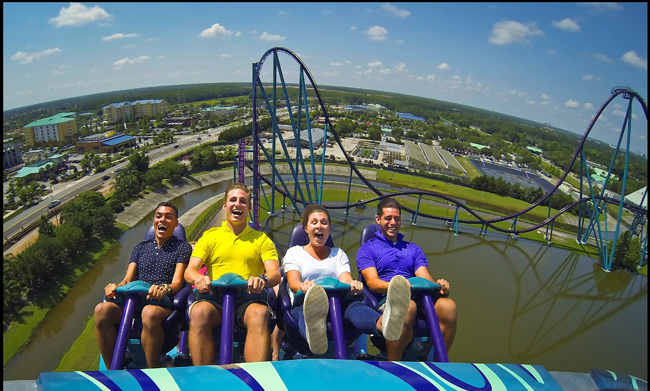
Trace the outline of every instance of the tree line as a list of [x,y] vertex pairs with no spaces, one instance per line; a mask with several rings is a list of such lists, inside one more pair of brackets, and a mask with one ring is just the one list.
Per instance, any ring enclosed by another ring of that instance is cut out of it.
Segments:
[[5,321],[10,321],[27,303],[36,301],[46,295],[48,290],[57,286],[59,279],[69,274],[83,257],[87,256],[88,248],[96,247],[103,241],[114,237],[116,233],[115,220],[115,213],[99,192],[87,191],[80,194],[73,200],[64,205],[61,212],[58,226],[54,226],[44,214],[39,221],[39,236],[36,242],[15,256],[3,257],[3,313]]

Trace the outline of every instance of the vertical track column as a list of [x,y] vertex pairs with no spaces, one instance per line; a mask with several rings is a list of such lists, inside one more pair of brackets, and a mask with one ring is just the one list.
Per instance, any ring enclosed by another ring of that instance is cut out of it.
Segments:
[[253,120],[252,139],[253,161],[253,176],[252,181],[253,191],[252,200],[253,224],[255,229],[259,229],[259,155],[258,157],[259,149],[258,144],[259,140],[257,118],[256,90],[257,88],[257,63],[252,63],[253,81],[253,88],[252,92],[253,102]]

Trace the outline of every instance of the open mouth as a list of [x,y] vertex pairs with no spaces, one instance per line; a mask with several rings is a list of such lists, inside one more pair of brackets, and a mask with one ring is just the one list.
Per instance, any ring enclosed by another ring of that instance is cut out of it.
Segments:
[[322,240],[324,236],[324,234],[319,232],[316,232],[314,235],[315,238],[319,240]]
[[233,215],[237,216],[241,216],[243,213],[243,211],[237,209],[233,209],[232,212]]
[[167,231],[167,227],[161,224],[160,223],[157,227],[157,231],[161,233],[163,233]]

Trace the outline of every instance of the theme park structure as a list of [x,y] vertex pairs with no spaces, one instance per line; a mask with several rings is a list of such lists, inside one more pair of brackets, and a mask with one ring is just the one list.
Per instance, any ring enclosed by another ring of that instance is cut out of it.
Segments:
[[[283,208],[288,198],[298,214],[307,204],[323,202],[324,172],[328,134],[332,135],[343,154],[350,168],[348,184],[348,199],[345,205],[326,205],[331,209],[349,209],[385,198],[406,195],[417,196],[418,201],[416,209],[403,208],[412,214],[411,224],[416,224],[418,216],[445,221],[457,235],[459,224],[480,225],[479,235],[485,235],[488,228],[508,234],[515,238],[521,233],[544,229],[548,245],[552,244],[554,222],[560,216],[575,207],[579,208],[576,241],[584,246],[591,237],[597,248],[602,268],[607,271],[611,270],[616,246],[616,240],[609,244],[610,230],[615,238],[619,237],[624,209],[633,214],[633,219],[628,229],[632,236],[638,236],[641,248],[639,268],[647,257],[647,208],[642,206],[647,195],[647,186],[638,205],[627,201],[625,197],[632,130],[632,108],[634,100],[639,103],[647,123],[647,106],[642,97],[629,87],[616,87],[611,90],[611,94],[594,115],[579,143],[569,165],[553,188],[525,209],[506,216],[490,219],[484,218],[460,200],[434,191],[408,191],[386,194],[380,190],[362,174],[344,148],[327,111],[327,107],[311,74],[299,57],[290,50],[282,47],[276,47],[268,50],[252,68],[252,108],[264,107],[270,115],[272,123],[271,150],[267,149],[260,141],[258,120],[260,116],[257,109],[252,110],[252,143],[248,147],[244,139],[240,141],[239,152],[235,158],[235,180],[244,181],[245,168],[252,170],[253,210],[251,217],[255,228],[260,226],[260,206],[262,195],[271,217],[275,215],[275,201],[276,193],[283,196]],[[618,96],[627,101],[627,109],[612,159],[600,191],[593,182],[584,152],[584,145],[595,124],[608,105]],[[307,134],[309,154],[303,156],[301,148],[296,148],[295,157],[291,157],[276,118],[279,94],[284,98],[282,106],[287,108],[294,138],[298,142],[301,138],[300,119],[306,118]],[[564,182],[577,161],[579,165],[579,190],[578,199],[551,216],[552,196]],[[313,92],[325,121],[320,161],[316,162],[315,151],[319,148],[313,143],[309,111],[308,90]],[[285,54],[299,65],[298,99],[295,112],[289,97],[278,53]],[[456,207],[454,217],[437,216],[421,212],[420,205],[423,197],[434,197]],[[624,159],[621,195],[618,199],[606,196],[606,189],[612,178],[612,170],[617,159]],[[548,200],[548,217],[543,221],[525,228],[517,227],[518,218],[544,203]],[[377,197],[351,203],[349,197],[354,173]],[[281,147],[283,154],[282,160],[288,164],[293,182],[293,189],[284,181],[276,165],[276,151]],[[268,58],[272,58],[272,85],[264,85],[261,79],[263,66]],[[611,230],[607,223],[607,204],[617,205],[615,229]],[[262,154],[272,169],[272,175],[268,178],[260,173]],[[459,210],[464,210],[475,218],[470,220],[459,219]],[[507,230],[494,224],[501,222],[513,222]],[[588,203],[593,205],[593,213],[588,216]],[[263,183],[270,187],[270,195],[266,194]],[[252,160],[247,162],[247,152],[252,152]],[[267,88],[272,90],[271,100],[266,92]],[[316,172],[316,164],[320,164],[320,176]],[[311,176],[306,169],[306,165],[311,167]]]
[[[149,369],[125,368],[121,358],[125,348],[118,342],[110,370],[42,373],[36,381],[3,382],[4,389],[15,390],[37,389],[42,390],[194,390],[202,387],[229,390],[301,390],[305,388],[342,391],[359,389],[424,390],[647,390],[647,382],[634,376],[598,369],[585,373],[550,371],[539,365],[517,364],[449,363],[436,318],[425,308],[430,335],[429,349],[434,353],[419,361],[375,361],[373,356],[348,356],[351,345],[342,344],[343,333],[339,301],[347,289],[336,281],[326,288],[330,304],[329,325],[333,339],[335,354],[331,359],[313,358],[254,363],[239,363],[233,350],[241,340],[233,320],[233,304],[236,296],[244,295],[246,282],[235,276],[225,275],[213,282],[213,288],[223,295],[223,320],[220,332],[215,332],[215,341],[221,345],[218,357],[220,365],[192,367],[184,341],[187,336],[188,318],[179,315],[175,329],[181,342],[174,354],[176,367]],[[328,115],[319,92],[308,70],[295,54],[284,48],[273,48],[266,52],[259,62],[253,64],[253,86],[253,107],[253,140],[250,146],[240,141],[234,180],[244,181],[246,168],[253,171],[253,202],[252,225],[259,229],[260,193],[265,197],[270,214],[275,215],[275,193],[289,200],[298,214],[307,204],[323,202],[325,141],[323,145],[320,180],[316,174],[313,143],[309,137],[309,157],[302,157],[300,148],[296,148],[296,159],[291,159],[275,118],[276,108],[276,76],[280,78],[296,141],[300,140],[300,131],[296,126],[302,116],[303,102],[305,117],[309,118],[305,77],[310,81],[326,120],[325,131],[330,130],[350,165],[349,195],[353,172],[378,196],[373,199],[336,206],[327,208],[347,210],[389,196],[380,191],[364,177],[345,151]],[[552,191],[525,210],[503,218],[487,220],[453,198],[434,192],[410,191],[390,194],[390,196],[413,195],[418,196],[418,205],[414,210],[406,208],[413,215],[412,224],[419,216],[445,221],[450,219],[424,214],[418,210],[422,197],[434,196],[456,205],[455,217],[449,222],[457,235],[459,223],[481,225],[481,235],[485,235],[488,228],[513,235],[550,225],[549,243],[552,236],[552,222],[571,206],[594,202],[595,210],[590,223],[579,231],[579,238],[586,240],[593,233],[599,246],[603,268],[610,268],[604,260],[610,255],[597,218],[605,204],[615,202],[602,194],[594,195],[592,183],[588,181],[591,197],[582,197],[582,184],[580,199],[554,216],[549,216],[544,223],[528,229],[517,229],[516,218],[552,196]],[[295,122],[277,53],[286,53],[300,65],[300,76],[297,120]],[[273,141],[270,153],[259,143],[257,105],[258,93],[264,100],[273,122]],[[636,98],[647,109],[639,95],[628,89],[616,89],[594,118],[598,116],[615,96],[624,95],[630,102],[619,144],[627,127],[626,163],[630,140],[631,101]],[[293,193],[275,166],[275,139],[284,151],[293,181]],[[261,66],[269,56],[273,56],[273,105],[269,100],[260,79]],[[635,222],[642,233],[648,214],[644,209],[619,201],[619,224],[623,207],[635,213]],[[436,290],[435,284],[426,282],[420,287],[415,280],[411,283],[420,300],[424,296],[432,309],[431,296]],[[179,314],[184,314],[193,297],[188,286],[182,290],[184,297],[174,300],[174,305]],[[119,333],[125,338],[129,335],[135,311],[125,311]],[[260,149],[274,170],[270,179],[260,174]],[[573,161],[580,157],[586,176],[588,171],[582,148],[595,119],[582,139]],[[135,290],[126,293],[128,307],[141,305],[142,297]],[[464,209],[475,217],[476,222],[458,219],[458,209]],[[269,289],[269,302],[277,311],[285,308],[275,301],[275,294]],[[511,229],[505,230],[493,224],[514,219]],[[305,169],[306,163],[311,165],[311,180]],[[253,156],[251,164],[244,159],[251,151]],[[261,182],[272,189],[268,197]],[[644,249],[648,239],[643,236]],[[293,230],[304,235],[304,230]]]

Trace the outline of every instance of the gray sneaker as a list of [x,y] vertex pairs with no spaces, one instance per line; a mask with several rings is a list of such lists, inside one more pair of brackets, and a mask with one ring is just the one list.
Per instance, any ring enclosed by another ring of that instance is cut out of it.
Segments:
[[309,345],[311,352],[315,355],[322,355],[328,350],[327,329],[326,321],[329,308],[329,304],[327,294],[323,288],[318,285],[314,285],[306,291],[303,307],[303,311],[306,327],[306,339]]
[[410,284],[403,276],[397,275],[392,278],[389,284],[385,308],[382,320],[382,333],[385,339],[389,341],[395,341],[400,338],[404,324],[405,317],[410,303],[411,294],[410,289]]

